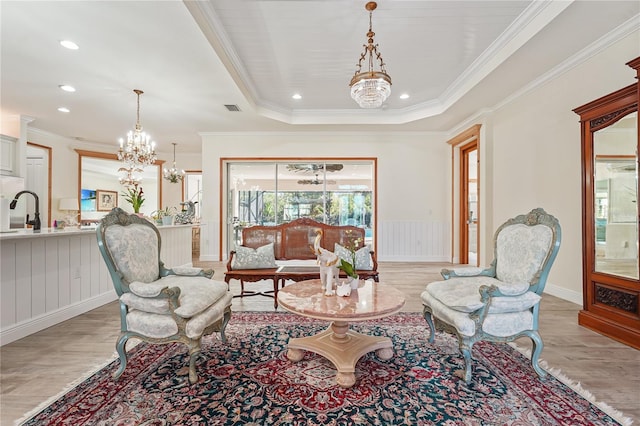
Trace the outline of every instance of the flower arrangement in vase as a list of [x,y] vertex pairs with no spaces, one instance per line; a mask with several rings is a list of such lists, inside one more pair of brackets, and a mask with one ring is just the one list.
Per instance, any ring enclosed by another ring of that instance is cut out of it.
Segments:
[[139,187],[137,183],[132,187],[128,187],[124,193],[122,194],[125,200],[131,204],[135,214],[140,214],[140,209],[145,200],[144,197],[144,193],[142,187]]
[[357,288],[357,285],[359,277],[356,268],[356,253],[362,240],[361,238],[351,238],[351,231],[346,231],[348,239],[345,247],[348,251],[350,256],[350,260],[341,259],[338,268],[344,272],[350,280],[352,284],[352,288]]

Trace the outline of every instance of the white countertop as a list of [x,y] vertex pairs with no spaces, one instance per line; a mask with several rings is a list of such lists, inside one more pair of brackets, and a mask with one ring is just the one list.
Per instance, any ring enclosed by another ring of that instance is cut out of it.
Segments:
[[[30,238],[60,236],[83,235],[81,234],[93,233],[95,234],[97,226],[82,226],[81,228],[75,227],[65,227],[64,229],[52,228],[42,228],[41,230],[37,231],[27,228],[11,229],[10,231],[0,232],[0,240],[23,239]],[[182,224],[180,225],[166,225],[168,226],[157,225],[157,228],[161,230],[164,228],[171,228],[192,227],[196,225],[192,224]]]

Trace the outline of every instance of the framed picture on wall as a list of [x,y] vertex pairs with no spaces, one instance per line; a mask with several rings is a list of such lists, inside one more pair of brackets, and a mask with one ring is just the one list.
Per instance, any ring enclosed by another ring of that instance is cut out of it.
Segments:
[[116,207],[117,207],[118,194],[116,191],[100,190],[96,190],[96,197],[97,211],[109,211]]
[[96,191],[88,189],[81,189],[81,202],[80,206],[82,211],[91,212],[96,211]]

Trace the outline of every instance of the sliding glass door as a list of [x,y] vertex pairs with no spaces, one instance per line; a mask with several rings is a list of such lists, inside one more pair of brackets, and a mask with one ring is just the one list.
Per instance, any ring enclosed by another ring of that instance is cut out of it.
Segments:
[[333,225],[351,225],[364,228],[367,236],[366,244],[373,245],[374,225],[375,164],[373,160],[331,160],[297,159],[295,160],[261,161],[228,161],[226,165],[227,177],[227,246],[231,249],[241,244],[241,231],[244,227],[259,225],[276,225],[304,217]]

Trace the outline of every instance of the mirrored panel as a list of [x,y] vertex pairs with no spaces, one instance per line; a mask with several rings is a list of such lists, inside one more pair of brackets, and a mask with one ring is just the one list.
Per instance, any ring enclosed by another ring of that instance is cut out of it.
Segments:
[[[114,155],[96,152],[78,150],[80,166],[79,182],[80,220],[84,225],[97,223],[103,217],[114,207],[119,207],[128,212],[134,212],[132,204],[126,200],[126,187],[120,183],[120,179],[124,174],[118,170],[122,167],[122,162],[118,161]],[[153,212],[159,209],[161,204],[161,164],[157,163],[146,167],[135,176],[141,180],[138,188],[142,188],[143,201],[138,212],[146,216],[151,216]]]
[[639,279],[638,235],[638,161],[636,149],[637,145],[637,112],[628,115],[614,124],[593,133],[594,169],[594,182],[595,252],[595,271],[630,278]]

